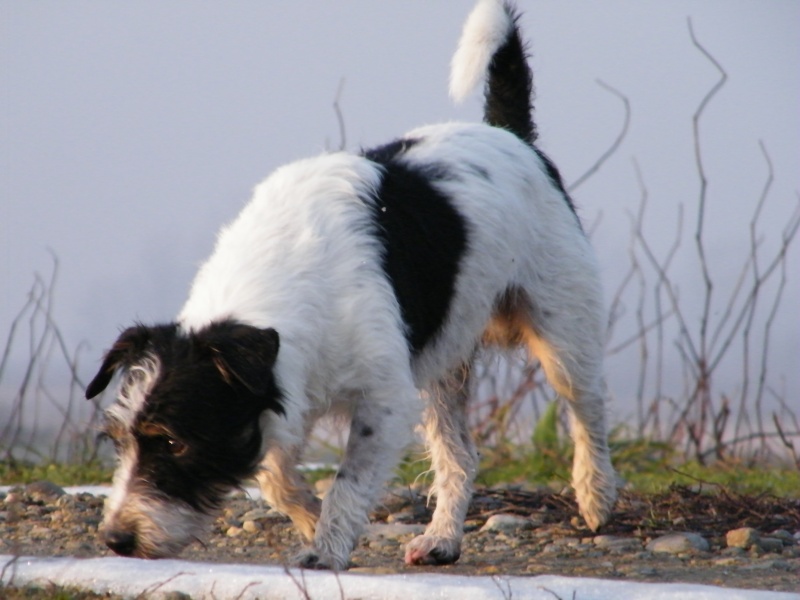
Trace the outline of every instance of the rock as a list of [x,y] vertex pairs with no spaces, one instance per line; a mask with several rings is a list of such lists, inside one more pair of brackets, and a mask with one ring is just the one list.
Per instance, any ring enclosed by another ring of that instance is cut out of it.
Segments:
[[396,522],[397,523],[385,524],[378,523],[366,525],[364,536],[367,541],[377,541],[383,539],[395,539],[414,536],[422,534],[425,529],[425,525],[419,524],[407,524]]
[[392,513],[387,516],[387,523],[393,524],[396,523],[408,523],[417,520],[413,509],[409,508]]
[[272,518],[276,516],[281,516],[277,512],[272,509],[264,508],[255,508],[244,513],[241,517],[242,522],[249,521],[255,521]]
[[532,528],[532,523],[530,519],[525,517],[521,517],[513,514],[496,514],[491,516],[480,530],[482,532],[494,531],[495,532],[507,532],[528,529]]
[[35,526],[30,529],[28,534],[31,538],[36,539],[47,539],[51,538],[53,534],[52,530],[46,527],[40,526]]
[[410,505],[426,503],[426,498],[414,490],[407,487],[401,487],[397,486],[390,489],[384,494],[379,504],[383,507],[390,513],[398,512]]
[[689,551],[708,551],[710,548],[708,541],[698,534],[689,532],[681,532],[662,536],[651,541],[646,546],[647,550],[656,553],[663,553],[676,554]]
[[3,501],[8,506],[21,503],[25,499],[19,488],[14,488],[16,489],[10,491],[5,497]]
[[264,528],[257,521],[251,520],[247,520],[243,522],[242,527],[243,530],[249,533],[255,533],[260,531]]
[[243,531],[243,529],[239,527],[235,526],[231,526],[226,530],[226,535],[229,537],[236,537],[240,535]]
[[769,534],[769,537],[774,538],[780,539],[785,545],[790,546],[798,542],[788,530],[779,529]]
[[780,539],[772,537],[762,537],[758,542],[759,547],[766,552],[771,553],[780,553],[783,549],[783,541]]
[[66,494],[65,490],[59,486],[49,481],[43,480],[28,484],[25,488],[25,493],[29,495],[34,502],[54,502],[60,497]]
[[749,527],[732,530],[727,532],[726,537],[726,542],[728,547],[742,548],[745,549],[757,544],[760,538],[758,531]]
[[79,503],[77,499],[74,495],[66,494],[61,496],[56,500],[55,505],[59,508],[73,510],[79,509]]
[[596,547],[619,551],[628,550],[632,551],[641,549],[641,543],[638,539],[609,535],[599,535],[592,538],[592,542]]

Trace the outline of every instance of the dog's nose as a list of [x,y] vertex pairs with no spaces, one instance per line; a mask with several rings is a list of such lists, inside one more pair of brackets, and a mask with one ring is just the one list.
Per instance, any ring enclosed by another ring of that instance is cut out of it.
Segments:
[[104,540],[107,546],[116,553],[122,556],[130,556],[134,553],[136,546],[136,539],[134,534],[130,532],[117,530],[113,530],[105,533]]

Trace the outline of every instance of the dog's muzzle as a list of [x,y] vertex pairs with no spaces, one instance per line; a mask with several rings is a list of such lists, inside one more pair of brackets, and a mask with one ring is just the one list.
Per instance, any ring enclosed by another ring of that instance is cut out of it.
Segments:
[[106,531],[103,535],[103,540],[109,549],[119,555],[127,557],[133,556],[136,552],[137,546],[137,542],[135,533],[121,530]]

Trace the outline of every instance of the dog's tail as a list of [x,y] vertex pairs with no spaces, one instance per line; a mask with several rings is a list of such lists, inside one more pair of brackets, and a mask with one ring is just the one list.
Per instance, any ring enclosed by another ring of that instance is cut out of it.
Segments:
[[532,115],[532,73],[528,64],[526,52],[518,27],[518,13],[508,0],[479,0],[465,23],[459,44],[451,63],[450,94],[454,100],[461,101],[483,80],[485,85],[484,121],[491,125],[507,129],[531,145],[536,141],[537,134]]

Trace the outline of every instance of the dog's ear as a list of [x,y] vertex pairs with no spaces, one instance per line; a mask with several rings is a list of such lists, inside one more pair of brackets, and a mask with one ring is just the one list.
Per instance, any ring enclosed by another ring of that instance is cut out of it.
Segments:
[[225,381],[230,385],[236,383],[242,386],[253,395],[270,400],[275,399],[277,393],[273,373],[273,369],[279,349],[279,336],[277,331],[271,328],[263,329],[248,325],[227,322],[211,325],[198,336],[211,353],[212,360]]
[[142,325],[137,325],[127,329],[122,332],[110,350],[105,354],[103,362],[98,372],[86,388],[85,397],[89,399],[93,398],[104,390],[108,385],[117,369],[125,365],[131,364],[144,353],[152,337],[153,329]]

